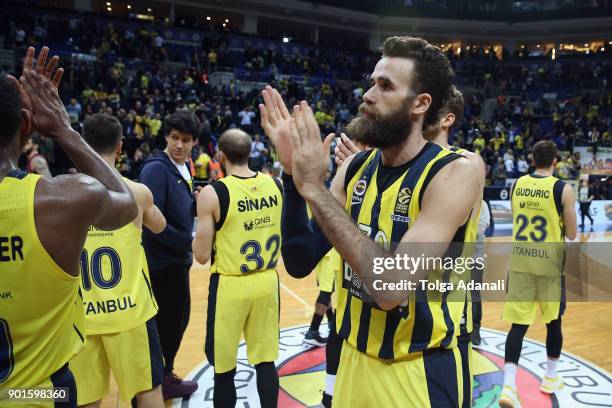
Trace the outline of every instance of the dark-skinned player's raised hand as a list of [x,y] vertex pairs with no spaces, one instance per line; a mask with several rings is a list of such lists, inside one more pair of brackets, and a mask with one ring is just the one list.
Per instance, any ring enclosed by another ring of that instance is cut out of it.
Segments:
[[[44,46],[41,50],[37,58],[35,60],[36,50],[34,47],[29,47],[24,58],[23,64],[22,77],[26,70],[34,70],[41,75],[50,80],[52,85],[56,88],[58,88],[64,73],[64,68],[57,68],[59,61],[59,57],[55,54],[48,62],[47,60],[49,53],[49,48]],[[29,96],[21,86],[20,89],[20,94],[22,102],[22,107],[28,111],[32,111],[32,104]],[[8,75],[9,80],[11,80],[17,85],[19,85],[19,81],[11,75]]]
[[44,136],[54,139],[66,134],[67,131],[71,130],[70,118],[59,96],[57,87],[47,78],[36,71],[25,69],[21,78],[21,86],[27,94],[31,101],[32,105],[32,129]]

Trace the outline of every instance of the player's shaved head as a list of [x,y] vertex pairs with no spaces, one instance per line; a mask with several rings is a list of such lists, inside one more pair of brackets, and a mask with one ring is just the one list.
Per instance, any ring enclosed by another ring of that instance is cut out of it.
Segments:
[[239,129],[228,129],[221,136],[218,143],[219,150],[224,154],[226,158],[231,164],[242,165],[247,163],[250,155],[251,147],[251,137],[245,132]]
[[19,90],[15,83],[9,79],[5,74],[0,77],[0,122],[2,126],[0,130],[0,147],[4,147],[10,144],[20,127],[22,115],[21,110],[21,100]]
[[83,124],[82,135],[85,141],[99,154],[109,154],[113,153],[122,139],[123,129],[121,124],[116,117],[105,114],[94,114],[87,117]]

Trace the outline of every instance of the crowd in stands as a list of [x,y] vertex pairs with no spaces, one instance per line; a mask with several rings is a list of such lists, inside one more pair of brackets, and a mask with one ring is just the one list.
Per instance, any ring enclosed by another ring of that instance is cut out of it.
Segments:
[[[153,25],[147,29],[134,30],[117,22],[100,24],[93,16],[81,21],[19,14],[2,27],[5,48],[14,48],[19,58],[23,55],[25,46],[47,43],[75,53],[96,57],[64,57],[61,63],[66,70],[62,90],[73,126],[78,129],[85,116],[103,111],[116,116],[124,127],[124,152],[118,163],[121,172],[129,177],[137,177],[140,165],[151,153],[164,147],[164,117],[175,110],[186,108],[196,112],[203,124],[199,148],[194,150],[194,171],[200,180],[213,180],[222,174],[217,164],[216,141],[221,132],[231,127],[241,127],[253,136],[252,166],[266,171],[278,169],[273,149],[259,126],[259,88],[246,91],[234,81],[213,87],[209,81],[210,72],[221,65],[237,67],[237,79],[262,79],[247,76],[266,72],[265,81],[279,88],[289,106],[304,98],[313,104],[322,133],[341,132],[356,113],[369,82],[368,77],[377,58],[374,54],[345,52],[322,48],[308,53],[276,51],[275,47],[257,48],[247,41],[244,49],[237,51],[228,47],[229,40],[225,36],[205,37],[201,47],[193,55],[191,66],[170,68],[166,61],[172,60],[172,52]],[[487,165],[487,180],[489,185],[505,185],[507,181],[530,171],[530,146],[540,139],[553,139],[561,150],[571,153],[559,163],[558,176],[573,180],[580,174],[580,162],[573,146],[586,145],[596,148],[611,146],[612,64],[604,59],[567,62],[540,60],[521,61],[520,57],[497,60],[493,53],[479,49],[460,56],[449,53],[457,71],[459,88],[464,88],[466,103],[464,118],[455,127],[451,140],[456,145],[480,152]],[[71,171],[71,166],[61,151],[42,138],[37,145],[54,174]],[[486,88],[495,87],[499,90],[495,108],[485,116]],[[545,93],[558,91],[555,98]]]

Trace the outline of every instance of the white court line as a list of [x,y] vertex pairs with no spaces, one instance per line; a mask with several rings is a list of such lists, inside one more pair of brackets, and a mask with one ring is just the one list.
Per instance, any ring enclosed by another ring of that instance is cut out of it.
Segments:
[[284,289],[290,295],[301,303],[304,307],[305,313],[305,317],[307,317],[311,315],[314,311],[314,307],[293,291],[288,287],[281,282],[279,280],[279,283],[280,287]]

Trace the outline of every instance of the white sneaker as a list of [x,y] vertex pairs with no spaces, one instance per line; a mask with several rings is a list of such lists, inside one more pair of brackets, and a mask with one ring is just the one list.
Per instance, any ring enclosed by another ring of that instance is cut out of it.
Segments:
[[499,399],[499,407],[504,408],[520,408],[521,406],[519,397],[517,391],[509,385],[504,385],[501,393]]
[[555,378],[551,378],[547,376],[544,376],[541,385],[540,390],[544,393],[548,394],[552,394],[557,391],[561,390],[564,386],[563,378],[559,374]]

